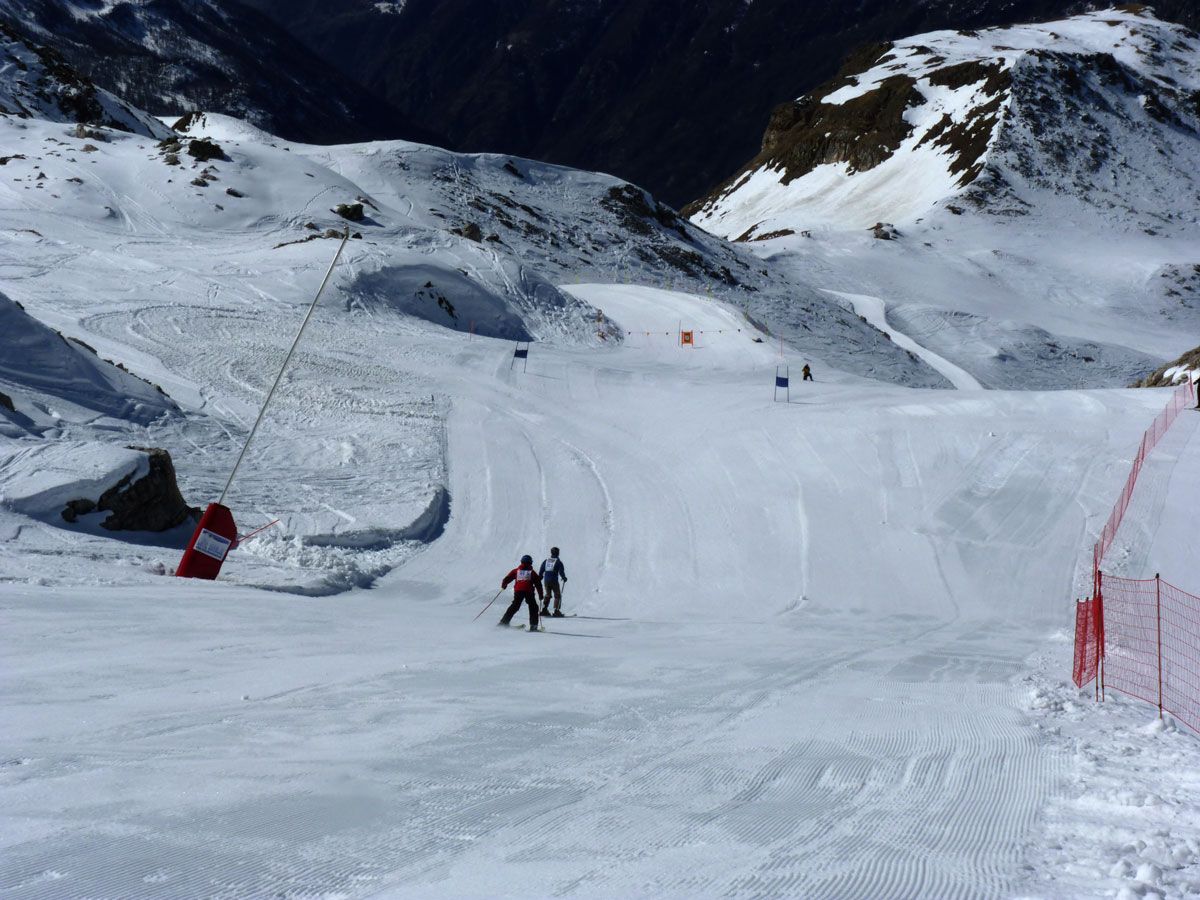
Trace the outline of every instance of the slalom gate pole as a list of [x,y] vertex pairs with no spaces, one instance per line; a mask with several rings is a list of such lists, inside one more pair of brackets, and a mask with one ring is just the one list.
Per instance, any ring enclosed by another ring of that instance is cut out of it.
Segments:
[[232,484],[234,478],[257,431],[298,344],[329,281],[336,265],[349,238],[349,230],[347,226],[341,242],[329,267],[286,355],[278,373],[263,403],[257,418],[232,469],[226,484],[217,502],[222,504]]
[[476,621],[494,602],[504,591],[506,589],[502,588],[497,593],[473,619],[472,621]]

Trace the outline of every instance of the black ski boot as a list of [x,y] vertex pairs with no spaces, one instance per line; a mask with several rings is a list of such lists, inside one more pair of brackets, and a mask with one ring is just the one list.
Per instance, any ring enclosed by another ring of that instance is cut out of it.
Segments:
[[551,615],[556,618],[560,618],[565,617],[561,609],[556,609]]

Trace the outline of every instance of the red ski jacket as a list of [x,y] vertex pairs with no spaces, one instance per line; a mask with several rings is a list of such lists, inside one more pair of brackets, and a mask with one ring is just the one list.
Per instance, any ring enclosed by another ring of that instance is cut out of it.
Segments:
[[527,569],[515,568],[504,577],[502,584],[502,589],[507,587],[510,583],[514,583],[514,593],[535,591],[540,600],[543,596],[542,578],[531,568]]

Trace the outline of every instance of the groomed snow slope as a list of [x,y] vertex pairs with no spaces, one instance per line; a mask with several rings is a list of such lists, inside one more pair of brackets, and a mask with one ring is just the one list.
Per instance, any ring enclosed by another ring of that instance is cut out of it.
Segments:
[[[0,887],[6,897],[261,895],[351,896],[638,896],[971,897],[1092,895],[1122,888],[1183,896],[1200,876],[1188,788],[1168,770],[1155,772],[1158,817],[1173,822],[1169,836],[1129,822],[1118,747],[1181,766],[1200,760],[1194,738],[1177,732],[1135,733],[1153,712],[1133,705],[1110,723],[1122,733],[1110,746],[1066,687],[1071,594],[1088,575],[1082,549],[1104,518],[1140,432],[1161,403],[1161,392],[926,392],[884,386],[817,368],[817,382],[794,387],[791,404],[770,401],[777,347],[735,330],[739,315],[706,299],[624,285],[571,288],[628,331],[668,331],[608,348],[533,348],[527,373],[511,367],[511,344],[429,328],[391,332],[391,367],[437,384],[451,406],[446,447],[450,514],[441,537],[365,590],[312,600],[251,589],[253,542],[228,561],[222,582],[198,584],[152,574],[175,556],[150,550],[97,561],[31,534],[0,543],[0,572],[38,571],[4,585],[5,715]],[[472,622],[521,552],[540,558],[551,542],[564,548],[567,619],[550,621],[547,635],[495,628],[503,600]],[[352,386],[356,351],[314,341],[289,379],[294,398],[319,407],[330,385]],[[1197,427],[1180,422],[1173,471],[1200,460]],[[704,332],[696,350],[676,345],[678,322]],[[368,394],[383,403],[393,389],[377,381]],[[384,439],[379,429],[358,433],[365,445]]]

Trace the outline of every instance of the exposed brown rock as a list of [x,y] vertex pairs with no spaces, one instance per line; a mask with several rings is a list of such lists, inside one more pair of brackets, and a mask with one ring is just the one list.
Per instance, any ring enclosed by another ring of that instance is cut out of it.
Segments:
[[667,206],[656,201],[644,191],[630,184],[611,187],[605,197],[600,201],[602,206],[620,217],[623,226],[634,233],[645,236],[653,233],[655,223],[663,228],[673,230],[682,237],[690,240],[679,214]]
[[792,235],[796,233],[793,229],[787,228],[776,230],[753,236],[748,240],[757,241],[764,241]]
[[158,448],[129,447],[147,454],[149,462],[149,473],[133,482],[132,475],[123,478],[94,501],[89,498],[80,498],[69,502],[62,512],[63,519],[72,523],[80,516],[96,510],[111,512],[109,516],[99,524],[107,530],[162,532],[175,527],[190,519],[199,519],[200,510],[187,505],[179,490],[171,457],[166,450]]
[[1130,387],[1160,387],[1171,386],[1172,382],[1166,379],[1167,370],[1179,367],[1189,368],[1193,373],[1191,377],[1195,379],[1195,373],[1200,372],[1200,346],[1183,354],[1175,360],[1165,364],[1149,376],[1133,383]]
[[886,78],[870,91],[839,104],[826,104],[821,100],[841,88],[857,84],[859,77],[877,64],[892,47],[889,43],[864,48],[851,56],[836,77],[802,98],[781,105],[774,110],[764,134],[761,151],[736,174],[704,198],[684,207],[682,213],[690,218],[711,202],[730,192],[751,172],[764,168],[781,171],[783,185],[805,175],[821,164],[847,163],[852,171],[867,170],[890,158],[903,140],[911,134],[912,126],[903,119],[906,109],[924,102],[911,75],[894,75]]
[[465,225],[451,229],[452,233],[476,242],[482,242],[483,238],[483,234],[482,230],[478,224],[474,222],[468,222]]
[[179,132],[187,132],[197,121],[203,117],[203,113],[199,111],[193,111],[183,115],[171,125],[172,130]]
[[188,155],[202,162],[206,162],[215,159],[228,159],[220,145],[208,138],[200,138],[189,141],[187,148]]

